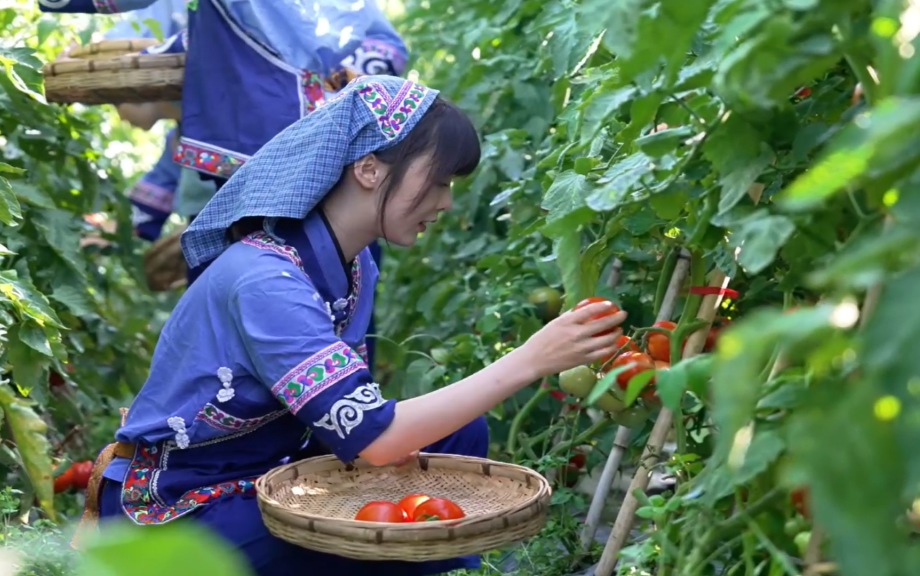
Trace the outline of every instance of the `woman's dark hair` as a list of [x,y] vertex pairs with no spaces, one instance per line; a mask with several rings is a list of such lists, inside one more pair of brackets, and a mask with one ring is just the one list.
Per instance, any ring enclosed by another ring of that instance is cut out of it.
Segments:
[[[394,146],[375,152],[374,156],[391,167],[381,198],[379,221],[382,229],[387,201],[401,183],[411,163],[425,153],[430,153],[431,159],[427,181],[428,186],[458,176],[468,176],[476,169],[480,161],[481,151],[478,135],[470,118],[454,104],[438,96],[419,122],[403,140]],[[414,201],[415,206],[423,199],[421,195]]]
[[[438,96],[415,127],[396,145],[374,152],[375,156],[390,167],[380,203],[379,224],[383,227],[386,204],[402,181],[411,163],[423,154],[430,153],[431,159],[427,182],[428,186],[458,176],[468,176],[476,169],[480,161],[481,149],[477,132],[470,118],[454,104]],[[236,241],[255,231],[263,229],[263,217],[248,217],[238,221],[227,231],[230,241]],[[421,194],[415,201],[415,206],[423,199]]]

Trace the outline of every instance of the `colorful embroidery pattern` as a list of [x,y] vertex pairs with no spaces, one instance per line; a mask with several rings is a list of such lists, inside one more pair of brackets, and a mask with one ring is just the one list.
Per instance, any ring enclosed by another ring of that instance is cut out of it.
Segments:
[[241,239],[243,243],[260,249],[272,251],[289,259],[293,263],[302,271],[304,271],[303,264],[298,252],[293,246],[279,243],[266,233],[261,231],[257,231]]
[[214,428],[227,432],[237,432],[250,430],[258,427],[286,413],[286,410],[275,411],[260,417],[246,419],[237,417],[227,413],[211,403],[207,403],[199,412],[196,416],[195,421],[201,421]]
[[246,156],[215,148],[202,143],[194,142],[184,139],[180,139],[173,156],[173,160],[182,166],[224,178],[228,178],[240,168],[249,158]]
[[120,11],[117,4],[117,0],[93,0],[93,4],[97,12],[101,14],[112,14],[117,13]]
[[426,87],[419,84],[406,82],[395,97],[391,99],[384,88],[376,83],[368,83],[358,86],[358,92],[368,109],[375,115],[379,130],[387,140],[395,139],[409,120],[425,97],[428,91]]
[[122,508],[135,524],[146,525],[167,523],[180,517],[200,506],[219,498],[236,494],[255,495],[255,478],[245,479],[211,485],[187,491],[172,505],[160,504],[156,491],[156,475],[163,469],[161,464],[162,458],[160,449],[156,446],[147,446],[139,445],[136,454],[129,467],[122,489]]
[[313,398],[326,389],[361,369],[366,369],[366,365],[352,348],[343,342],[338,342],[315,354],[284,375],[272,388],[272,392],[294,415]]
[[368,349],[366,343],[363,343],[358,346],[356,350],[358,354],[366,364],[369,364]]
[[129,198],[145,206],[164,212],[168,213],[172,212],[173,206],[174,192],[162,187],[140,179],[132,188],[129,194]]
[[323,104],[325,97],[325,93],[323,87],[323,82],[319,74],[308,71],[303,71],[301,75],[302,105],[301,117],[313,111]]

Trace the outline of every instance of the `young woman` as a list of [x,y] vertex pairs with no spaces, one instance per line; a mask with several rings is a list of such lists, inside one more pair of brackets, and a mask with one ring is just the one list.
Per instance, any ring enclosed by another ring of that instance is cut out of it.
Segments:
[[94,478],[104,469],[99,517],[126,517],[143,526],[193,520],[211,528],[243,553],[259,576],[436,574],[462,567],[478,567],[478,557],[423,563],[361,562],[301,549],[271,536],[262,522],[254,495],[253,480],[284,462],[330,452],[346,462],[361,457],[375,466],[403,461],[419,450],[486,457],[489,435],[483,413],[542,376],[598,360],[614,351],[624,313],[600,317],[608,305],[598,304],[561,315],[512,352],[472,376],[429,394],[399,402],[383,398],[361,355],[378,272],[367,247],[378,238],[399,246],[412,246],[420,232],[451,206],[451,180],[472,173],[481,155],[476,131],[466,116],[427,87],[390,76],[370,76],[354,80],[329,104],[284,130],[255,155],[217,193],[181,238],[189,265],[211,264],[182,297],[159,337],[149,376],[115,438],[98,460]]

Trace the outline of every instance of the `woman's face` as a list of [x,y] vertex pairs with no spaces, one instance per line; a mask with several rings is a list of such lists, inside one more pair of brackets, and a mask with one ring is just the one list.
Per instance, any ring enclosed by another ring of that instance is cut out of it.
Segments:
[[436,221],[440,213],[451,208],[451,184],[449,180],[441,182],[428,182],[428,175],[430,158],[426,155],[415,159],[410,164],[402,180],[387,200],[381,235],[388,242],[401,246],[412,246],[416,241],[419,234],[425,231],[427,227]]

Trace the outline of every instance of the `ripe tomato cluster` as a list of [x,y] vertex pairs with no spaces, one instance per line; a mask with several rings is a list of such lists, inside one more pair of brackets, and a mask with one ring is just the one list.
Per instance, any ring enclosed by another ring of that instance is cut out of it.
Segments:
[[[647,337],[644,352],[638,343],[628,336],[621,336],[617,342],[618,349],[615,353],[601,361],[601,371],[606,374],[616,369],[623,369],[617,375],[616,381],[620,389],[627,390],[630,381],[639,375],[649,371],[657,371],[670,369],[671,349],[671,334],[677,327],[676,323],[669,321],[657,321],[652,327],[665,331],[651,331]],[[560,381],[561,387],[567,392],[581,398],[586,398],[597,379],[589,367],[580,367],[564,374]],[[721,330],[727,325],[729,321],[719,321],[709,331],[703,351],[708,352],[713,350]],[[604,395],[598,403],[599,407],[610,412],[619,412],[626,406],[613,395]],[[641,398],[649,403],[655,403],[659,400],[654,387],[655,380],[654,375],[646,385],[647,389],[642,392]],[[583,300],[575,306],[576,310],[594,303],[610,301],[604,298],[593,296]],[[621,309],[614,303],[608,310],[592,318],[597,319],[616,313]],[[610,332],[602,332],[599,336]],[[683,340],[682,347],[687,343]]]
[[86,490],[92,471],[94,463],[90,460],[74,463],[54,479],[54,493],[60,493],[71,489]]
[[354,519],[359,521],[393,523],[436,521],[459,519],[466,516],[460,506],[448,499],[431,497],[425,494],[410,494],[402,499],[398,504],[388,501],[371,501],[364,505],[357,513]]

